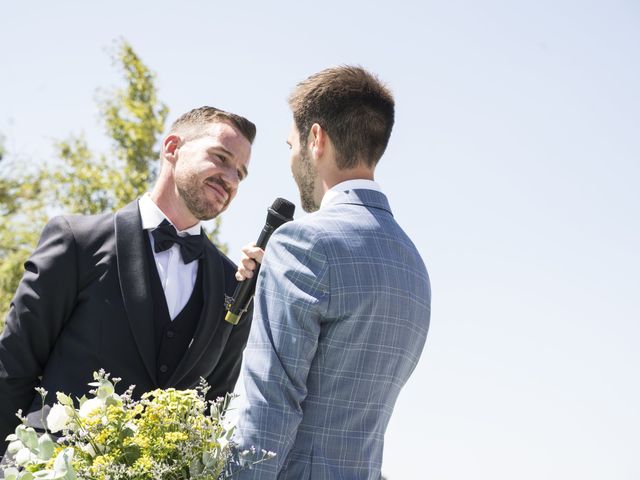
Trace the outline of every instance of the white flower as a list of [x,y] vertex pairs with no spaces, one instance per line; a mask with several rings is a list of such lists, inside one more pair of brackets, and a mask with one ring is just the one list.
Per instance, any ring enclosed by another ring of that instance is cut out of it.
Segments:
[[47,419],[47,425],[49,429],[53,434],[60,431],[66,427],[71,419],[67,412],[67,407],[64,406],[58,403],[56,403],[50,410]]
[[96,456],[96,453],[94,447],[89,443],[87,443],[81,446],[81,450],[91,456],[92,458]]
[[87,418],[90,414],[96,410],[104,407],[104,402],[100,399],[96,397],[85,401],[82,405],[79,411],[79,415],[81,419]]

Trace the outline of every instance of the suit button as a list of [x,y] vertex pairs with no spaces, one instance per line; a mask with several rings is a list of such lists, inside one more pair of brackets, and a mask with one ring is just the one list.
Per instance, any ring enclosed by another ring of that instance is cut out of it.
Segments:
[[159,369],[161,373],[167,373],[168,369],[168,366],[166,364],[162,364],[164,365],[161,365]]
[[174,336],[174,332],[170,330],[166,332],[166,336],[169,338],[173,338]]

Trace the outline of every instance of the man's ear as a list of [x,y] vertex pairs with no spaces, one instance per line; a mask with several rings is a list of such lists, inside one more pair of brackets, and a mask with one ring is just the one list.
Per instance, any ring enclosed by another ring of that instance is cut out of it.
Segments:
[[170,134],[164,138],[162,146],[162,157],[171,163],[175,164],[177,157],[177,151],[182,139],[178,135]]
[[317,160],[323,156],[325,151],[328,138],[326,131],[317,123],[314,123],[310,129],[309,140],[309,147],[313,159]]

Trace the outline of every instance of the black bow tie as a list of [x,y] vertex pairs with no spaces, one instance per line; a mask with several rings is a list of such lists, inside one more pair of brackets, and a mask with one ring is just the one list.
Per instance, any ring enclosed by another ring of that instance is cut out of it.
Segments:
[[155,245],[154,249],[156,253],[168,250],[174,244],[179,244],[181,255],[184,263],[187,264],[201,257],[203,252],[203,239],[201,234],[195,235],[179,236],[174,226],[165,219],[152,233],[154,239]]

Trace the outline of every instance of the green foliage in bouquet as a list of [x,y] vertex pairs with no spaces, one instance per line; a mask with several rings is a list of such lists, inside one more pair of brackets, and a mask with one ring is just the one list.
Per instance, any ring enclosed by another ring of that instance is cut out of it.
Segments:
[[[225,418],[232,396],[212,402],[205,399],[208,386],[203,382],[198,388],[190,390],[158,389],[144,394],[140,400],[133,400],[131,387],[120,396],[114,391],[118,379],[109,380],[109,374],[101,371],[94,374],[92,398],[81,398],[77,409],[72,398],[63,393],[57,392],[57,403],[52,406],[46,418],[47,431],[40,435],[24,421],[7,439],[10,443],[7,451],[13,458],[9,467],[4,469],[5,480],[30,480],[34,479],[59,480],[156,480],[216,480],[226,478],[239,469],[246,468],[273,457],[274,453],[263,451],[258,454],[253,450],[238,452],[231,440],[233,428],[228,425]],[[47,392],[38,388],[44,402]],[[52,435],[60,432],[62,436],[56,441]]]

